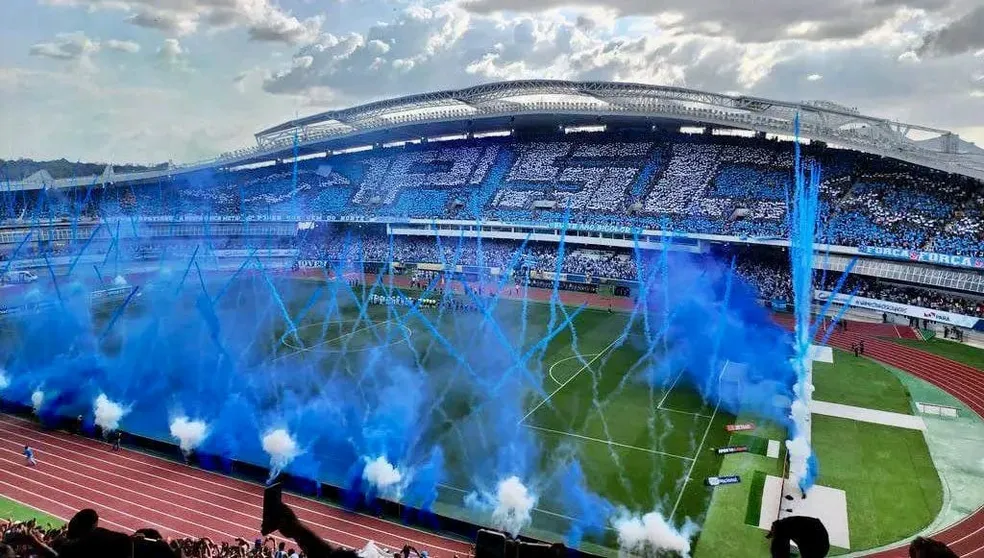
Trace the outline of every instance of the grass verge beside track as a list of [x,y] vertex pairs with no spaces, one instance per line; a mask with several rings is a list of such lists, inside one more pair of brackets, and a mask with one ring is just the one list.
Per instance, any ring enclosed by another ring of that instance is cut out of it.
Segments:
[[60,526],[65,523],[61,520],[30,507],[6,498],[0,497],[0,518],[6,520],[19,521],[23,522],[25,521],[36,520],[37,524],[41,526],[49,525],[56,526]]
[[927,341],[912,339],[890,339],[890,341],[922,350],[984,371],[984,350],[968,345],[938,338],[934,338]]
[[821,459],[817,484],[846,491],[850,538],[853,551],[872,548],[898,541],[919,531],[933,521],[941,509],[943,496],[941,480],[931,457],[922,432],[837,418],[813,415],[812,446]]
[[813,399],[872,409],[912,415],[912,406],[909,394],[905,387],[894,373],[881,364],[867,358],[857,357],[850,353],[834,348],[833,363],[814,362],[813,381],[816,390],[813,395]]

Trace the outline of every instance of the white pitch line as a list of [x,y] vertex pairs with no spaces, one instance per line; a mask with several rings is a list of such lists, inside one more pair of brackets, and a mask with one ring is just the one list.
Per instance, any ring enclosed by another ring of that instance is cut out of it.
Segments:
[[663,407],[665,401],[678,383],[683,374],[683,371],[681,371],[661,399],[656,408],[658,410],[662,410],[706,418],[711,416],[702,414]]
[[661,409],[665,401],[676,385],[683,374],[682,369],[681,371],[670,386],[670,387],[663,396],[657,405],[657,409]]
[[594,357],[599,355],[597,354],[589,354],[576,355],[564,358],[557,361],[552,364],[548,370],[548,375],[553,381],[559,385],[563,384],[553,376],[553,372],[554,368],[559,364],[566,361],[580,358],[589,357]]
[[580,375],[580,373],[589,368],[593,363],[610,349],[621,339],[621,335],[613,339],[612,343],[605,348],[600,352],[585,365],[539,403],[522,418],[519,423],[523,424],[525,420],[573,380]]
[[[707,438],[710,429],[712,425],[720,404],[720,397],[715,407],[696,452],[690,467],[684,479],[683,484],[670,514],[667,520],[672,520],[681,501],[684,493],[689,482],[698,457],[699,457]],[[727,360],[719,375],[719,384],[724,372],[731,362]]]
[[657,410],[659,410],[681,414],[683,414],[703,418],[712,418],[712,416],[703,414],[680,410],[663,407],[658,407]]
[[565,436],[569,436],[585,440],[603,444],[616,446],[648,453],[667,456],[694,462],[695,458],[687,457],[642,447],[635,446],[613,441],[608,441],[598,438],[591,437],[569,432],[560,431],[543,427],[527,424],[525,427],[533,429]]
[[[372,325],[365,326],[339,336],[321,341],[309,347],[300,348],[282,341],[282,345],[294,350],[288,353],[276,357],[269,362],[275,362],[304,352],[327,353],[341,352],[332,350],[326,351],[318,351],[317,348],[336,341],[349,337],[351,337],[360,332],[375,329],[378,327],[394,322],[396,320],[388,320],[381,322],[370,322]],[[408,341],[405,339],[399,339],[391,343],[381,347],[387,347],[396,345]],[[396,324],[408,332],[408,337],[412,335],[412,331],[407,325]],[[349,349],[345,352],[360,352],[367,349]],[[311,324],[307,327],[319,326],[324,324]],[[375,345],[368,348],[377,348]],[[331,323],[340,323],[338,322],[328,322]]]

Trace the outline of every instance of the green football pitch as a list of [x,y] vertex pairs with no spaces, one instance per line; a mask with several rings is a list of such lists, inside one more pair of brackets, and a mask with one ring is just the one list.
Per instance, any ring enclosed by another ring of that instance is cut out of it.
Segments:
[[[399,306],[369,305],[361,311],[345,288],[329,302],[310,304],[318,282],[293,281],[282,290],[290,294],[284,305],[291,315],[302,315],[291,330],[277,313],[269,314],[269,340],[255,357],[289,360],[298,359],[325,369],[325,374],[359,374],[358,361],[367,349],[384,345],[394,359],[413,358],[449,394],[439,403],[441,418],[433,421],[432,439],[442,442],[447,460],[447,478],[441,486],[436,511],[479,522],[484,519],[464,507],[463,500],[473,487],[450,422],[472,418],[476,396],[468,394],[469,375],[452,355],[455,346],[474,356],[476,344],[489,343],[492,351],[501,351],[503,338],[515,347],[518,354],[527,353],[551,331],[561,331],[530,360],[519,427],[528,431],[539,447],[541,475],[549,476],[559,463],[576,458],[583,469],[588,489],[640,515],[657,509],[680,526],[687,518],[700,524],[712,493],[703,480],[718,473],[722,458],[712,449],[729,444],[730,435],[725,428],[735,417],[707,403],[675,374],[661,387],[651,387],[640,375],[660,359],[660,350],[649,350],[641,322],[628,327],[629,315],[584,307],[565,328],[549,330],[551,307],[546,304],[501,299],[488,322],[476,312],[442,312],[425,308],[419,315]],[[537,503],[529,533],[560,541],[570,522],[562,500],[562,486],[546,483]],[[608,531],[601,544],[612,547],[617,543],[614,532]],[[563,312],[554,307],[556,325],[564,322]],[[568,316],[577,310],[567,307]]]
[[[477,312],[443,312],[431,307],[417,311],[380,304],[360,305],[369,291],[358,285],[354,294],[342,285],[317,280],[275,279],[271,285],[253,277],[237,281],[223,293],[218,311],[225,328],[254,332],[241,357],[253,364],[278,361],[278,370],[311,369],[327,383],[338,373],[359,380],[364,362],[382,345],[393,362],[417,363],[440,393],[424,420],[429,426],[418,443],[423,446],[441,445],[445,453],[445,473],[433,511],[482,524],[490,518],[465,506],[465,496],[475,488],[468,441],[457,430],[458,423],[483,421],[484,404],[498,404],[470,374],[460,359],[488,358],[507,366],[520,354],[533,353],[521,372],[523,389],[509,392],[519,410],[511,428],[535,440],[537,461],[526,479],[539,498],[527,534],[548,540],[562,540],[572,520],[557,469],[576,458],[582,467],[587,488],[614,504],[641,515],[656,509],[678,526],[688,519],[699,525],[696,556],[755,555],[766,550],[762,532],[755,528],[763,475],[783,475],[782,459],[765,457],[767,441],[786,439],[783,429],[754,417],[734,416],[703,402],[676,370],[655,386],[642,380],[643,371],[659,364],[665,347],[647,342],[641,320],[629,326],[629,314],[501,299],[487,321]],[[818,419],[816,437],[821,465],[821,483],[846,490],[852,532],[868,534],[853,541],[862,549],[884,544],[916,530],[939,510],[939,480],[923,438],[898,429],[855,425],[857,443],[839,444],[847,431],[834,419]],[[907,412],[912,400],[893,373],[874,363],[836,351],[834,365],[817,365],[814,379],[820,399],[896,412]],[[887,494],[909,494],[920,506],[918,520],[900,530],[899,510],[870,497],[869,478],[856,476],[861,447],[900,467]],[[615,555],[616,534],[609,528],[600,538],[586,539],[581,548],[598,554]],[[194,327],[199,321],[190,295],[172,316],[178,327]],[[710,489],[703,484],[708,475],[741,474],[740,485]],[[94,312],[96,327],[108,321],[119,302],[105,305]],[[756,422],[754,432],[729,434],[724,427],[733,422]],[[732,445],[747,445],[749,453],[721,457],[712,449]],[[224,280],[204,282],[212,298],[226,285]],[[145,311],[138,299],[126,310],[129,316]],[[103,350],[112,352],[119,339],[105,338]],[[283,306],[270,299],[271,286],[276,286]],[[914,492],[912,478],[928,489]],[[869,515],[879,519],[875,525],[861,520]],[[548,343],[537,343],[550,333],[556,334]],[[321,479],[342,484],[346,479]]]

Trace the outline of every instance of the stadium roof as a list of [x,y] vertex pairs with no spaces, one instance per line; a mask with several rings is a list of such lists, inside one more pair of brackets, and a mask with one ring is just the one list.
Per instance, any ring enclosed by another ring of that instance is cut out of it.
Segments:
[[[292,120],[256,133],[256,146],[228,153],[214,159],[158,170],[53,181],[52,187],[150,180],[215,167],[232,167],[364,145],[531,126],[628,125],[696,126],[749,130],[792,137],[796,116],[800,118],[800,135],[803,139],[822,141],[830,145],[888,157],[931,168],[984,180],[984,150],[948,131],[863,115],[859,111],[827,101],[790,102],[706,92],[683,88],[629,83],[526,80],[494,83],[462,89],[431,92],[378,101]],[[40,187],[35,181],[9,185],[14,189],[32,189]]]
[[541,80],[525,80],[487,84],[468,88],[410,95],[322,113],[286,122],[259,132],[256,136],[259,149],[292,144],[296,137],[301,143],[345,137],[354,138],[373,130],[425,123],[437,124],[455,120],[468,122],[470,132],[483,128],[482,122],[540,114],[554,115],[559,122],[585,116],[594,117],[641,118],[653,121],[751,130],[786,135],[793,135],[795,116],[800,116],[800,137],[873,154],[891,157],[945,171],[984,179],[984,150],[945,130],[862,115],[859,111],[827,101],[787,102],[754,97],[719,94],[683,88],[630,83]]

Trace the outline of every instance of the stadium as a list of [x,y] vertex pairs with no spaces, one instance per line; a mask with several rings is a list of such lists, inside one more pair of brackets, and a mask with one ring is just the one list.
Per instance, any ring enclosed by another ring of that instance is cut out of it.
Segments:
[[[984,287],[984,151],[944,130],[880,119],[828,102],[797,103],[629,83],[532,80],[418,94],[295,119],[256,133],[256,146],[186,165],[105,170],[97,175],[53,176],[48,170],[0,178],[0,381],[2,458],[0,496],[66,522],[79,509],[96,508],[104,526],[127,532],[150,526],[167,538],[233,542],[258,537],[264,483],[282,479],[287,501],[318,536],[339,547],[391,555],[408,543],[435,556],[557,555],[556,542],[586,555],[767,556],[773,522],[790,517],[817,517],[825,527],[833,555],[907,556],[911,539],[931,536],[962,557],[984,557]],[[23,469],[22,449],[30,444],[39,454],[39,466]],[[122,452],[107,453],[117,432],[123,435]]]

